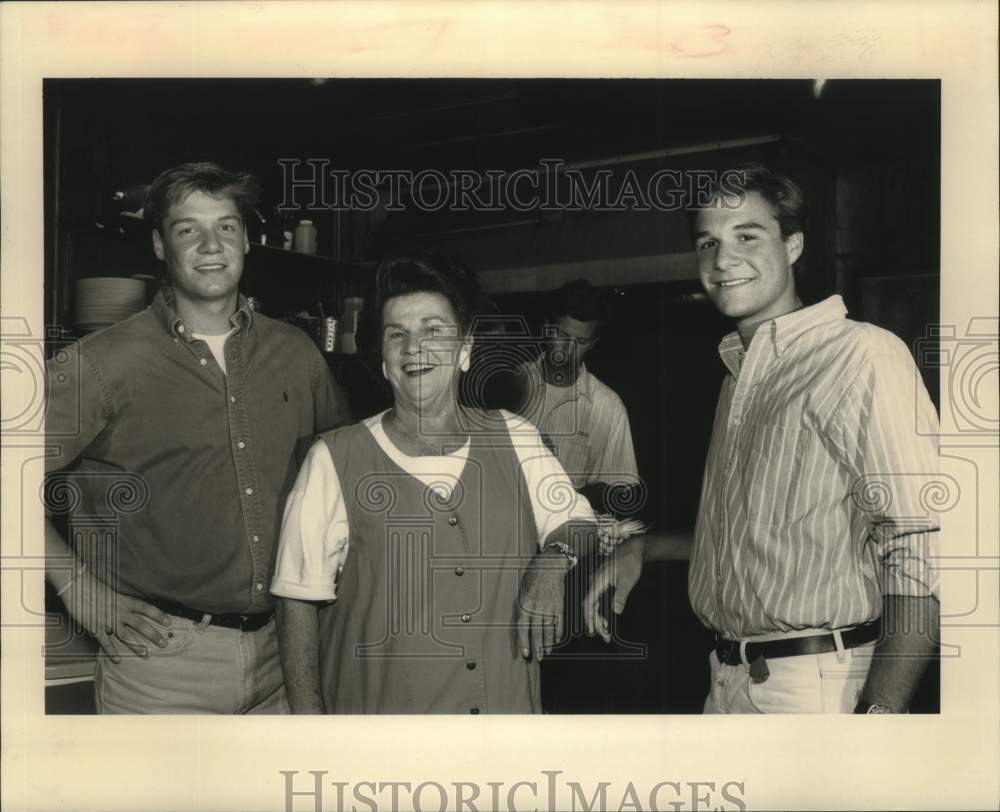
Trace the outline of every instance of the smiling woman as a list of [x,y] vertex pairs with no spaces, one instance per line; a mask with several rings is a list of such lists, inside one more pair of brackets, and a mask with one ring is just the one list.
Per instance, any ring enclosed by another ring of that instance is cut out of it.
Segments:
[[487,300],[474,274],[437,256],[393,259],[381,267],[376,288],[384,374],[393,390],[393,408],[358,425],[323,435],[312,449],[287,504],[272,592],[283,598],[279,615],[286,680],[294,712],[371,713],[528,713],[541,711],[538,664],[562,632],[563,576],[577,557],[597,544],[592,512],[531,424],[506,412],[489,412],[459,405],[459,378],[468,368],[473,339],[470,325]]

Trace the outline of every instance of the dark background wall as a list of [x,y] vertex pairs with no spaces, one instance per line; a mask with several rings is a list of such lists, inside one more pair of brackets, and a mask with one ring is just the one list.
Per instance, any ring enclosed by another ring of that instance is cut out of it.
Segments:
[[[854,315],[895,330],[911,347],[938,318],[940,228],[940,85],[934,81],[829,81],[821,89],[812,81],[613,80],[47,80],[45,84],[46,315],[49,322],[71,325],[73,280],[82,276],[157,273],[146,232],[113,201],[114,192],[147,183],[163,168],[185,160],[211,160],[257,173],[265,187],[261,212],[272,228],[284,215],[276,209],[286,196],[283,160],[327,159],[331,169],[537,170],[542,159],[557,159],[590,172],[607,167],[617,183],[629,169],[641,179],[660,169],[716,169],[752,157],[794,174],[805,187],[811,207],[802,290],[808,303],[839,292]],[[374,261],[395,251],[427,246],[449,253],[482,273],[504,313],[522,315],[537,327],[545,292],[578,275],[607,290],[615,315],[587,365],[622,396],[630,414],[640,469],[649,489],[648,517],[662,528],[693,525],[712,414],[723,372],[714,347],[729,328],[700,295],[682,211],[579,211],[423,212],[410,205],[404,212],[318,209],[294,213],[317,221],[321,260],[254,248],[248,266],[247,291],[261,297],[265,312],[278,317],[366,290]],[[594,711],[697,711],[705,688],[705,639],[686,604],[686,567],[666,564],[649,574],[623,621],[627,636],[650,645],[645,660],[618,662],[605,677],[621,689],[593,701]],[[365,414],[384,404],[384,392],[358,359],[340,365]],[[920,368],[936,401],[936,370]]]

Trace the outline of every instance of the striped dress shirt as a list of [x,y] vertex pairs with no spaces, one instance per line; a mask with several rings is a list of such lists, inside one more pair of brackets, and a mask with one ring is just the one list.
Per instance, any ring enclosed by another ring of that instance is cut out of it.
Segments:
[[724,636],[735,638],[810,628],[841,628],[879,617],[882,595],[936,596],[937,501],[944,485],[938,477],[938,419],[907,347],[891,333],[869,324],[848,320],[842,299],[835,295],[818,304],[785,315],[760,326],[745,353],[737,332],[726,336],[718,349],[728,372],[722,384],[706,466],[689,575],[689,592],[693,609],[704,624]]
[[546,383],[542,370],[542,360],[522,365],[521,371],[526,383],[526,395],[519,411],[538,429],[577,489],[595,483],[635,485],[640,482],[628,414],[619,395],[587,370],[583,363],[576,380],[571,386],[561,387]]

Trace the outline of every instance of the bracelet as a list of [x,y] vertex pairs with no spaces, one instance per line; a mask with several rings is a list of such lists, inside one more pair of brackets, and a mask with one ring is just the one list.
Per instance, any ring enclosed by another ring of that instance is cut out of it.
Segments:
[[74,573],[66,584],[56,592],[56,597],[61,597],[70,587],[74,585],[77,580],[87,569],[87,564],[83,563],[78,570]]
[[543,554],[551,549],[556,551],[565,556],[570,561],[570,569],[574,568],[578,562],[578,557],[569,545],[564,542],[548,542],[542,549]]

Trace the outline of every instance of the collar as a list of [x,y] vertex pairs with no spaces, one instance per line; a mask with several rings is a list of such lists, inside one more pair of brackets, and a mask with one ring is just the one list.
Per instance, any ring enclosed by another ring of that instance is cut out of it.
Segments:
[[[781,356],[791,344],[806,332],[821,325],[843,320],[846,316],[847,310],[841,295],[834,295],[816,304],[793,311],[761,324],[753,338],[765,333],[771,342],[776,356]],[[719,344],[718,351],[725,365],[734,376],[738,376],[744,356],[744,350],[738,330],[726,335]]]
[[[193,340],[191,330],[177,314],[175,307],[175,300],[173,289],[164,285],[156,295],[151,306],[154,315],[165,330],[173,336],[189,341]],[[239,294],[237,311],[230,317],[230,322],[234,328],[240,328],[245,335],[253,327],[253,312],[250,308],[246,298],[243,294]]]
[[[592,377],[587,370],[585,363],[581,363],[574,388],[577,395],[584,397],[592,403],[593,399]],[[551,386],[545,379],[542,366],[544,362],[541,354],[535,361],[536,370],[544,386]]]

